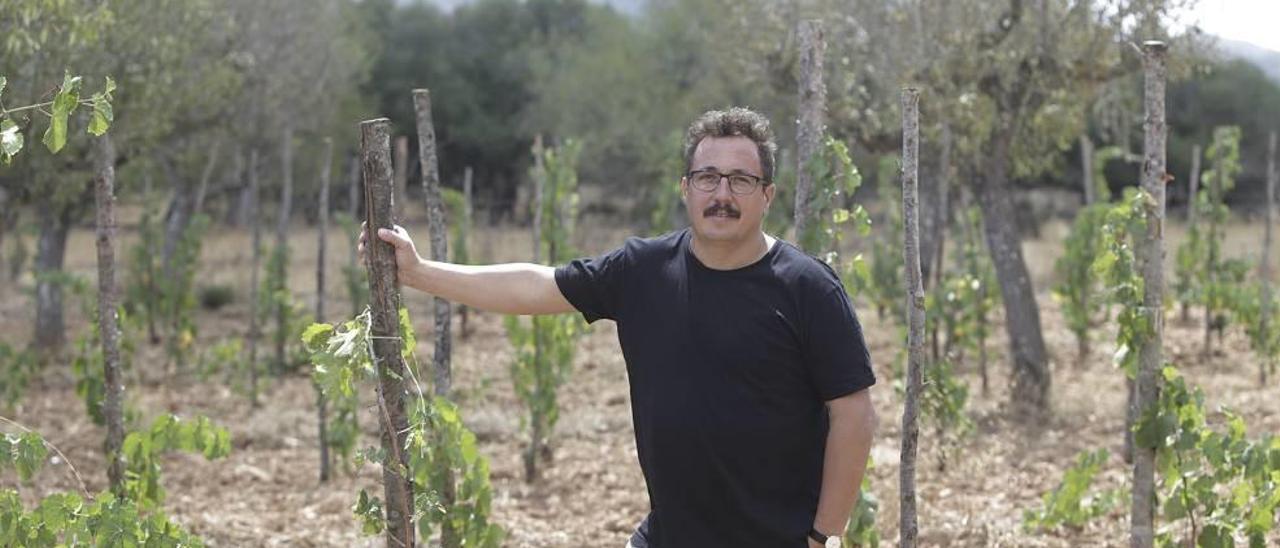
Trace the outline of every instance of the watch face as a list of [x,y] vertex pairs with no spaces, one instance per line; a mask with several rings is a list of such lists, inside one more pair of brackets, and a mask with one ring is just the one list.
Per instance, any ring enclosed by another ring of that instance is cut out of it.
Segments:
[[824,548],[841,548],[841,539],[838,535],[833,535],[828,537],[824,545]]

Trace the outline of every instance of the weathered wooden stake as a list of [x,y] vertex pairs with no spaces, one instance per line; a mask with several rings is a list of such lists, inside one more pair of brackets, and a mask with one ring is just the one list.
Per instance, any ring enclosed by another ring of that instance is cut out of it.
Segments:
[[[800,23],[798,29],[800,53],[800,82],[798,106],[799,116],[797,134],[797,178],[794,215],[794,242],[804,246],[806,231],[810,229],[811,215],[811,196],[814,182],[810,167],[814,157],[819,154],[826,121],[826,90],[823,78],[823,58],[825,51],[822,23],[818,20],[805,20]],[[816,253],[820,250],[806,249],[809,253]]]
[[[466,234],[469,238],[474,227],[472,183],[473,185],[473,171],[471,166],[467,166],[464,171],[463,187],[464,197],[464,217],[462,222]],[[461,303],[459,307],[461,335],[464,340],[470,337],[470,332],[468,319],[469,315],[469,308]],[[463,242],[463,244],[470,248],[469,242]]]
[[[1167,132],[1165,118],[1166,44],[1156,41],[1148,41],[1144,45],[1145,88],[1144,92],[1145,130],[1142,188],[1151,198],[1146,204],[1146,230],[1140,248],[1144,290],[1143,306],[1151,328],[1149,336],[1142,342],[1136,379],[1136,404],[1140,411],[1157,404],[1160,388],[1161,351],[1163,326],[1164,258],[1163,235],[1166,176],[1166,144]],[[1134,454],[1131,523],[1131,547],[1148,548],[1152,546],[1156,496],[1154,490],[1155,447],[1138,447],[1135,443]]]
[[257,148],[252,148],[249,157],[249,197],[248,220],[252,234],[251,251],[251,263],[249,305],[250,315],[247,339],[248,366],[250,373],[250,397],[251,407],[255,409],[259,408],[258,387],[259,367],[257,361],[257,344],[260,337],[260,317],[262,313],[259,295],[259,272],[261,268],[261,236],[260,205],[258,167],[259,157]]
[[1081,135],[1080,139],[1082,171],[1082,182],[1084,193],[1085,205],[1088,206],[1093,204],[1096,200],[1096,195],[1095,183],[1093,177],[1093,167],[1094,145],[1091,139],[1086,135]]
[[[383,465],[384,494],[387,528],[387,547],[392,548],[411,548],[415,541],[413,522],[413,488],[411,479],[404,474],[409,468],[405,447],[408,430],[405,402],[407,395],[407,369],[401,353],[404,342],[400,339],[399,312],[401,303],[394,246],[376,237],[369,237],[365,255],[370,289],[371,351],[379,379],[377,403],[383,451],[388,462]],[[390,121],[384,118],[361,122],[361,158],[365,192],[365,216],[368,233],[374,235],[380,229],[393,227],[393,188],[390,143]]]
[[408,159],[409,149],[407,136],[400,136],[395,139],[393,160],[394,174],[394,222],[403,224],[405,220],[405,209],[407,201]]
[[[1197,197],[1201,167],[1201,148],[1199,144],[1193,145],[1191,174],[1190,172],[1187,205],[1187,226],[1189,232],[1195,225],[1197,218]],[[1187,323],[1190,321],[1190,307],[1188,302],[1181,302],[1181,323]]]
[[919,89],[904,88],[901,95],[902,117],[902,179],[903,199],[905,286],[907,292],[908,342],[908,365],[906,399],[902,422],[902,439],[900,465],[900,547],[913,548],[917,545],[918,525],[915,483],[915,469],[919,431],[918,420],[920,394],[922,390],[922,372],[924,365],[924,292],[921,278],[918,218],[918,119]]
[[110,489],[117,497],[124,496],[124,466],[122,448],[124,436],[123,415],[123,389],[119,347],[118,298],[115,283],[114,244],[116,227],[114,208],[114,169],[115,155],[109,133],[94,139],[95,196],[96,200],[96,239],[98,270],[98,324],[103,357],[105,397],[102,410],[107,426],[106,448]]
[[[443,262],[448,262],[448,236],[443,199],[441,194],[435,138],[431,108],[430,92],[426,89],[415,89],[413,93],[419,149],[419,156],[423,188],[426,201],[430,241],[431,260]],[[433,362],[434,370],[434,393],[438,396],[448,396],[451,384],[451,302],[436,295],[434,302],[435,349]]]
[[[288,226],[291,213],[293,187],[293,128],[291,124],[285,124],[281,144],[281,156],[282,182],[279,209],[276,228],[276,251],[279,255],[278,260],[274,265],[275,270],[273,274],[274,282],[272,292],[287,292],[289,286],[287,282],[288,262]],[[287,316],[289,302],[285,299],[276,300],[277,295],[270,295],[271,300],[275,301],[275,318],[276,322],[275,343],[275,367],[277,372],[281,372],[288,368],[286,349],[288,339],[293,335],[288,333]]]
[[[426,200],[430,242],[431,260],[443,262],[448,261],[447,239],[448,235],[444,206],[440,185],[430,94],[429,89],[414,89],[413,93],[419,149],[419,156],[424,194]],[[436,295],[434,302],[434,353],[433,358],[434,394],[439,397],[448,397],[451,385],[451,302]],[[455,503],[456,495],[452,470],[443,470],[445,477],[443,491],[440,495],[445,508],[451,509]],[[457,548],[460,544],[460,534],[451,523],[445,523],[441,529],[441,540],[444,548]]]
[[[332,139],[325,137],[320,172],[318,248],[317,253],[315,322],[325,322],[325,305],[326,240],[329,217],[329,197],[333,146]],[[320,482],[326,482],[330,477],[330,458],[327,431],[327,400],[319,385],[315,385],[317,398],[318,437],[320,446]]]
[[[1260,270],[1262,301],[1260,320],[1260,328],[1262,333],[1268,333],[1272,310],[1271,273],[1270,268],[1272,241],[1272,229],[1274,213],[1274,194],[1276,182],[1276,175],[1275,158],[1277,142],[1277,133],[1273,131],[1269,135],[1267,163],[1265,222],[1264,240]],[[1272,359],[1268,357],[1259,362],[1259,378],[1261,386],[1267,384],[1267,372],[1273,365]]]

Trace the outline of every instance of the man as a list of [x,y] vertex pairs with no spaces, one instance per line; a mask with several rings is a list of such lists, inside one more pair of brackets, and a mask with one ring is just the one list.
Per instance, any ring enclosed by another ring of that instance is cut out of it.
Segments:
[[688,129],[685,145],[686,176],[679,183],[692,227],[652,239],[629,238],[623,246],[597,258],[575,260],[558,268],[527,264],[465,266],[422,260],[404,229],[379,230],[380,239],[395,245],[401,283],[472,307],[505,314],[582,313],[587,321],[615,319],[628,373],[638,454],[652,506],[627,546],[635,548],[730,547],[793,548],[838,546],[864,474],[876,417],[866,389],[876,382],[858,321],[836,274],[826,264],[763,232],[762,223],[777,191],[773,184],[776,148],[767,119],[748,109],[707,112]]

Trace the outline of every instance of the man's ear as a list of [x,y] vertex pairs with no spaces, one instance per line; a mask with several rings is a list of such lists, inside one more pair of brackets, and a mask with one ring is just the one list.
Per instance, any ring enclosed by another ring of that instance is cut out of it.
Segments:
[[773,201],[775,195],[776,189],[776,184],[770,184],[762,188],[766,199],[765,210],[767,211],[769,207]]
[[681,177],[679,185],[680,185],[680,191],[682,199],[687,208],[688,192],[688,182],[687,177]]

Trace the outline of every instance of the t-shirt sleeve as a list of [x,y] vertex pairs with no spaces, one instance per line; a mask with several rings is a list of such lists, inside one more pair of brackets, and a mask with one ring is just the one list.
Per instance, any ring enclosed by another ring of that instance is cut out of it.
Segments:
[[555,269],[555,279],[559,289],[564,296],[583,316],[588,323],[601,319],[617,320],[620,297],[623,287],[627,261],[626,245],[597,257],[576,259]]
[[861,327],[848,296],[842,287],[837,286],[826,291],[822,297],[812,304],[807,323],[805,358],[807,365],[819,396],[824,402],[865,389],[876,382],[870,358]]

